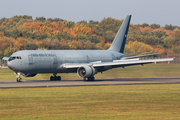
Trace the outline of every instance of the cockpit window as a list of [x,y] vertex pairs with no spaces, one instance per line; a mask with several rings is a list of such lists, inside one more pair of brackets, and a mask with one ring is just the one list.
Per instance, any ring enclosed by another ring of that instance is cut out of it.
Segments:
[[11,61],[15,59],[21,59],[21,56],[11,56],[8,61]]
[[8,61],[11,61],[15,59],[15,58],[11,56]]

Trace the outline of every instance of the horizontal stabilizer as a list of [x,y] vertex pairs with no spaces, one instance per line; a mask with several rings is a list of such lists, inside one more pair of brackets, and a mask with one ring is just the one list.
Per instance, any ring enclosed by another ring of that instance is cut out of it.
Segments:
[[142,55],[134,56],[124,57],[120,59],[122,60],[129,59],[142,57],[150,56],[154,55],[163,54],[161,53],[153,53],[152,54],[148,54]]

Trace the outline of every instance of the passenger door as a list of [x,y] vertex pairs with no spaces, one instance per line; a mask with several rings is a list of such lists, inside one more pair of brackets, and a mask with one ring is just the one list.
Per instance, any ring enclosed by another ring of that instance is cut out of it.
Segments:
[[32,65],[33,63],[33,56],[32,55],[28,55],[29,61],[29,65]]

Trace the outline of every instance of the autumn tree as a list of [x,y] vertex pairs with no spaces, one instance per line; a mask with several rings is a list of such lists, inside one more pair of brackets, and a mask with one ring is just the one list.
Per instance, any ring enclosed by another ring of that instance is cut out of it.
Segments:
[[2,57],[4,56],[2,51],[0,51],[0,59],[4,58]]
[[38,49],[38,46],[33,42],[30,41],[22,45],[22,49],[25,50],[34,50]]
[[70,21],[66,22],[64,22],[65,27],[71,28],[74,27],[75,23]]
[[42,16],[43,17],[36,17],[35,21],[38,21],[45,22],[46,18]]
[[167,23],[164,27],[164,29],[170,30],[174,30],[176,27],[177,26],[172,26],[172,24],[168,25]]
[[160,24],[159,24],[153,23],[155,24],[151,24],[150,27],[154,29],[159,28],[160,28]]
[[53,19],[51,18],[46,19],[51,22],[63,22],[64,20],[60,18],[55,18]]
[[176,41],[175,37],[169,36],[168,36],[164,38],[163,41],[168,48],[172,48],[173,46],[176,42]]
[[180,29],[176,28],[175,30],[174,28],[174,36],[180,40]]
[[[15,16],[11,18],[0,18],[0,52],[7,56],[14,51],[25,49],[86,49],[105,49],[109,48],[119,29],[119,28],[124,20],[118,20],[110,17],[102,19],[100,22],[91,20],[89,22],[85,21],[81,21],[76,23],[71,21],[67,21],[59,18],[48,18],[47,20],[43,17],[37,17],[34,21],[31,16],[26,15],[22,16],[19,16]],[[172,52],[174,56],[180,56],[179,52],[180,50],[180,27],[169,25],[164,25],[166,26],[161,28],[159,24],[150,24],[145,23],[141,25],[136,25],[130,24],[126,43],[125,52],[129,55],[134,55],[153,52],[164,52],[163,56],[166,57]]]
[[89,38],[90,41],[95,43],[99,43],[100,41],[97,37],[96,35],[91,35]]
[[144,28],[144,27],[148,27],[150,25],[146,23],[141,24],[143,25],[138,25],[140,26]]
[[77,24],[79,25],[82,24],[86,25],[87,23],[87,21],[83,20],[76,23]]
[[17,48],[7,47],[4,52],[4,56],[9,56],[13,54],[15,52],[19,50]]
[[0,19],[0,25],[7,19],[4,17]]

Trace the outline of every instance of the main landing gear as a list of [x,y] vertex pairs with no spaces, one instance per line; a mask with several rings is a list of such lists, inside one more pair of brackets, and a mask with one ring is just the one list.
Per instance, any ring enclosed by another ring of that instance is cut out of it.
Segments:
[[84,81],[94,81],[96,79],[93,77],[87,77],[89,78],[84,78]]
[[57,76],[56,77],[57,73],[53,73],[53,76],[50,77],[50,80],[53,81],[60,81],[61,80],[61,76]]
[[20,73],[15,73],[17,74],[17,78],[16,81],[18,82],[22,82],[22,78],[20,77]]

